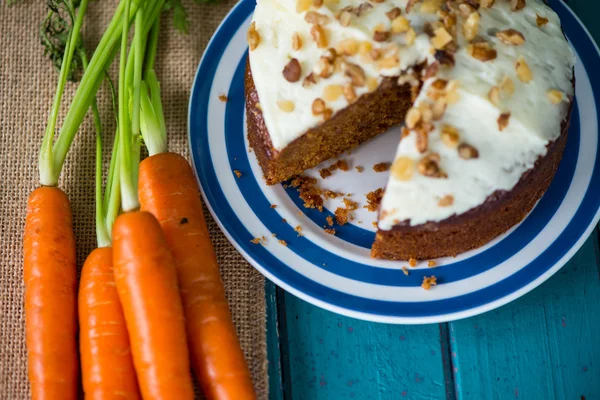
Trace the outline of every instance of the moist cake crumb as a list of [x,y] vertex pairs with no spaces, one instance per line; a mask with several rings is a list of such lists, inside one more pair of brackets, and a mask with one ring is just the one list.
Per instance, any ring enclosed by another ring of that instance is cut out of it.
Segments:
[[362,173],[364,171],[364,167],[362,166],[357,166],[354,168],[358,171],[356,172]]
[[298,176],[291,181],[290,184],[291,187],[298,188],[299,193],[299,197],[304,201],[304,208],[315,208],[322,212],[323,210],[323,199],[321,196],[321,191],[316,185],[317,180],[315,178],[303,176]]
[[421,287],[425,290],[430,290],[432,286],[438,285],[437,284],[437,278],[433,275],[430,277],[425,276],[421,285]]
[[324,168],[320,170],[319,173],[322,179],[326,179],[328,177],[332,175],[332,173],[329,168]]
[[337,208],[335,211],[336,222],[341,226],[345,225],[348,221],[349,217],[349,212],[350,210],[342,208]]
[[238,170],[237,169],[233,171],[237,178],[240,178],[242,175],[242,173]]
[[335,235],[336,233],[335,229],[330,228],[327,228],[323,230],[328,234]]
[[280,240],[278,241],[279,243],[280,244],[284,246],[287,246],[287,242],[284,240]]
[[376,190],[366,194],[366,198],[368,203],[368,205],[364,206],[369,211],[373,212],[377,211],[380,202],[383,195],[383,190],[384,189],[380,188]]
[[412,268],[416,267],[417,264],[417,260],[413,258],[409,258],[409,264]]
[[358,209],[358,203],[347,198],[344,198],[343,200],[345,207],[349,210],[354,210]]
[[298,234],[298,236],[303,236],[302,231],[302,227],[299,225],[297,225],[294,229]]
[[259,244],[261,241],[262,240],[258,237],[253,238],[251,241],[253,244]]
[[276,237],[278,235],[276,233],[272,233],[271,235],[272,237]]
[[349,170],[349,168],[348,164],[346,160],[338,160],[335,165],[341,170],[345,172]]
[[437,262],[433,260],[429,260],[428,263],[428,267],[432,268],[437,266]]
[[407,267],[405,266],[403,266],[402,269],[403,273],[408,276],[410,272],[409,271]]
[[325,198],[334,199],[338,197],[340,197],[344,195],[343,193],[340,193],[329,190],[325,190],[323,193],[323,194]]
[[278,206],[276,204],[272,204],[270,207],[272,209],[274,209]]
[[333,226],[334,223],[333,220],[332,216],[327,216],[326,219],[327,223],[329,226]]
[[228,97],[224,94],[220,94],[218,97],[220,101],[225,102],[229,101],[228,100]]
[[390,163],[388,162],[382,162],[377,164],[376,163],[373,167],[373,170],[378,173],[388,171],[390,167]]

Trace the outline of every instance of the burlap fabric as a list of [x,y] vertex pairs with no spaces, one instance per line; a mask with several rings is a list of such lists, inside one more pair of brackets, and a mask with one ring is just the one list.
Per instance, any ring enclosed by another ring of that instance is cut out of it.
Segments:
[[[29,395],[26,367],[22,272],[22,236],[27,196],[38,184],[37,155],[55,89],[57,74],[43,55],[38,36],[38,25],[46,13],[44,0],[27,0],[8,9],[0,0],[0,224],[2,230],[0,248],[0,399],[26,399]],[[188,155],[187,133],[187,108],[190,89],[198,62],[211,35],[235,1],[229,0],[217,5],[196,5],[190,1],[184,1],[191,22],[189,35],[183,36],[172,30],[170,15],[163,15],[160,47],[157,62],[157,72],[161,83],[171,150]],[[260,398],[267,398],[267,379],[264,280],[234,249],[209,217],[209,226],[219,259],[235,322]],[[73,209],[79,265],[96,245],[94,226],[93,172],[94,164],[94,130],[89,115],[70,152],[59,184],[70,197]],[[91,1],[83,33],[88,47],[93,49],[112,14],[118,0]],[[104,87],[99,96],[101,113],[108,132],[115,130],[107,91]],[[69,84],[62,103],[69,104],[75,85]]]

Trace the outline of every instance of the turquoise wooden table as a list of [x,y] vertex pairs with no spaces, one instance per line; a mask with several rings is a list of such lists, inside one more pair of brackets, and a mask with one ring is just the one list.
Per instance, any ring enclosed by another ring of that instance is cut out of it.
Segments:
[[[598,228],[575,257],[552,278],[525,296],[501,308],[482,315],[451,323],[411,326],[377,324],[340,316],[313,306],[267,282],[270,394],[273,400],[339,399],[555,399],[600,400],[600,252]],[[600,2],[596,0],[566,0],[600,43]]]

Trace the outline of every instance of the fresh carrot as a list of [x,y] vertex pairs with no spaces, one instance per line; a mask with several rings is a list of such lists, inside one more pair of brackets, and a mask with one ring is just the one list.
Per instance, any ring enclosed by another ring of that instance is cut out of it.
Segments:
[[119,215],[113,228],[113,262],[117,288],[124,312],[131,343],[134,362],[143,398],[152,399],[172,399],[179,400],[194,399],[193,388],[189,371],[188,351],[185,334],[185,324],[174,264],[159,224],[149,212],[133,211]]
[[[179,293],[175,268],[160,225],[152,214],[138,210],[137,177],[139,166],[139,123],[133,125],[130,116],[139,115],[139,99],[144,48],[144,27],[147,21],[144,17],[144,11],[141,7],[136,13],[132,49],[127,60],[127,47],[128,25],[124,22],[121,40],[118,104],[120,182],[123,213],[117,217],[112,230],[113,250],[113,263],[116,286],[123,309],[130,340],[135,369],[143,398],[184,400],[193,399],[194,395],[190,373],[184,316]],[[125,0],[125,21],[129,20],[129,0]],[[129,112],[129,104],[133,104],[133,111]]]
[[166,239],[175,261],[185,313],[192,365],[205,396],[209,399],[255,399],[251,377],[231,317],[215,253],[205,221],[197,184],[189,163],[180,155],[168,152],[154,155],[142,161],[140,166],[139,193],[141,208],[156,216],[165,233]]
[[77,399],[78,362],[76,336],[77,328],[76,293],[77,287],[75,241],[72,226],[72,218],[70,204],[63,191],[55,187],[41,187],[31,193],[28,202],[24,236],[24,267],[26,330],[26,341],[28,352],[28,369],[32,399]]
[[86,399],[139,399],[140,396],[130,348],[129,338],[123,313],[116,288],[112,264],[113,250],[109,247],[101,247],[96,249],[89,255],[84,264],[81,276],[79,294],[80,345],[83,387]]
[[58,8],[69,13],[71,24],[68,28],[56,91],[41,147],[39,161],[40,182],[43,186],[33,191],[28,200],[23,242],[24,249],[25,321],[29,379],[32,399],[76,399],[78,388],[77,320],[77,283],[76,254],[70,203],[65,193],[57,187],[60,168],[56,170],[50,165],[55,157],[65,157],[69,147],[65,147],[59,152],[54,152],[52,148],[62,96],[71,67],[88,1],[81,0],[76,17],[71,2],[50,2],[51,8],[48,18],[58,14]]

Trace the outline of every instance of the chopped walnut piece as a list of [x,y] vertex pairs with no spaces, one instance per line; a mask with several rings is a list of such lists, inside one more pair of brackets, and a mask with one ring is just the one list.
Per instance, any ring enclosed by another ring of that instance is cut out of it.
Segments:
[[431,38],[431,43],[434,48],[439,50],[444,48],[447,45],[453,41],[453,36],[443,27],[441,27],[434,30],[434,37]]
[[495,1],[496,0],[480,0],[480,6],[483,8],[490,8],[494,5]]
[[237,170],[237,169],[233,171],[237,178],[241,178],[242,174],[239,170]]
[[440,10],[442,1],[440,0],[423,0],[423,4],[421,5],[420,12],[425,13],[433,14]]
[[500,84],[500,89],[504,92],[505,92],[510,96],[515,93],[514,92],[515,90],[514,83],[510,77],[506,76],[505,76]]
[[408,276],[410,273],[407,267],[406,266],[402,266],[402,270],[405,275]]
[[424,290],[430,290],[432,286],[438,285],[437,284],[437,279],[435,276],[427,277],[425,276],[423,279],[421,286]]
[[375,30],[373,36],[373,40],[377,42],[383,42],[388,40],[390,36],[390,32],[389,31],[377,30],[379,29]]
[[453,67],[455,64],[454,56],[450,53],[447,51],[441,50],[437,50],[434,54],[434,58],[440,63],[438,64],[448,67]]
[[517,76],[522,82],[526,83],[530,82],[533,78],[533,75],[531,70],[528,65],[523,56],[521,56],[517,61],[516,66]]
[[344,96],[348,102],[348,103],[352,104],[353,103],[357,100],[357,96],[354,87],[351,83],[346,83],[343,88],[343,92]]
[[458,153],[460,158],[465,159],[475,159],[479,157],[479,154],[477,149],[471,145],[470,145],[466,143],[461,143],[458,147]]
[[542,27],[546,25],[549,21],[548,19],[537,14],[536,15],[536,22],[537,26],[541,28]]
[[296,58],[292,58],[286,65],[283,70],[283,75],[286,80],[293,83],[299,81],[301,76],[301,66],[299,62]]
[[332,216],[327,216],[326,219],[326,221],[329,226],[333,226],[334,223],[333,220]]
[[373,49],[372,43],[369,41],[361,41],[359,45],[359,53],[363,55],[366,55],[370,53]]
[[[367,205],[364,206],[368,211],[373,212],[377,211],[378,208],[382,197],[383,195],[383,190],[382,188],[378,188],[377,190],[370,192],[365,195],[367,200]],[[377,227],[376,223],[375,222],[375,227]]]
[[390,21],[392,21],[401,15],[402,13],[401,9],[399,7],[395,7],[390,10],[391,11],[386,12],[386,15]]
[[413,8],[415,4],[423,0],[408,0],[408,2],[406,6],[406,13],[410,13],[411,9]]
[[389,56],[379,60],[377,64],[378,68],[382,69],[386,69],[393,68],[399,65],[399,58],[396,56]]
[[496,37],[506,44],[518,46],[525,43],[525,39],[524,35],[520,32],[514,29],[506,29],[496,33]]
[[393,19],[391,24],[393,33],[402,33],[407,32],[410,28],[410,23],[408,19],[403,16],[398,16]]
[[310,31],[311,36],[316,43],[319,48],[326,48],[328,44],[328,42],[324,28],[320,25],[313,25]]
[[511,0],[511,10],[514,11],[518,11],[522,9],[526,6],[526,0]]
[[301,49],[302,48],[303,42],[301,37],[298,32],[294,32],[292,36],[292,46],[293,50],[297,51]]
[[466,2],[465,2],[458,4],[458,8],[460,13],[463,18],[467,18],[472,14],[476,12],[476,9],[470,4]]
[[422,116],[421,112],[418,108],[412,107],[407,113],[405,119],[406,126],[410,129],[414,129],[417,124],[421,120]]
[[286,112],[293,112],[295,108],[294,102],[293,102],[289,100],[279,100],[278,102],[277,100],[277,105],[280,110]]
[[413,45],[416,39],[416,32],[413,28],[409,28],[409,29],[405,34],[405,39],[406,45],[410,46]]
[[477,35],[479,31],[480,14],[476,12],[472,12],[467,18],[463,25],[463,33],[466,39],[469,41],[473,40]]
[[366,77],[364,70],[360,66],[356,64],[346,62],[344,64],[345,74],[350,78],[353,85],[356,86],[361,87],[365,85]]
[[458,130],[454,127],[448,124],[444,124],[441,129],[441,133],[440,133],[442,141],[446,146],[453,148],[457,147],[459,143],[460,137]]
[[[334,71],[334,67],[332,61],[325,57],[323,55],[317,62],[314,67],[312,72],[309,76],[316,73],[316,76],[323,78],[328,78],[332,75]],[[316,84],[316,78],[317,77],[313,76],[313,81],[314,79]]]
[[549,91],[548,91],[547,95],[552,104],[557,104],[561,103],[564,99],[564,94],[563,92],[559,90],[554,89]]
[[480,42],[476,43],[472,43],[467,46],[467,52],[473,57],[483,62],[494,60],[497,56],[496,50],[491,47],[489,43],[485,42]]
[[418,166],[418,170],[422,175],[434,178],[447,178],[447,174],[443,171],[441,169],[439,164],[440,158],[439,154],[435,153],[431,153],[424,157],[419,161]]
[[312,0],[296,0],[296,12],[299,13],[306,11],[310,8],[312,4]]
[[313,101],[312,106],[312,112],[314,116],[323,114],[326,108],[325,102],[320,98],[318,98]]
[[390,167],[390,163],[386,162],[380,162],[382,163],[378,163],[373,166],[373,170],[378,173],[387,171]]
[[247,40],[251,51],[256,49],[258,46],[260,42],[260,36],[257,30],[256,29],[256,25],[253,21],[247,33]]
[[351,22],[352,18],[352,14],[348,11],[342,11],[339,17],[340,24],[345,27],[349,26]]
[[488,98],[492,104],[496,105],[494,106],[499,106],[500,102],[500,90],[497,86],[493,86],[490,90],[488,94]]
[[307,23],[315,25],[325,25],[329,23],[329,17],[323,14],[314,11],[311,11],[307,12],[304,19]]
[[343,93],[343,87],[340,85],[332,84],[324,87],[324,92],[323,96],[325,100],[325,101],[332,102],[336,101]]
[[359,50],[359,43],[357,40],[353,39],[344,39],[339,42],[336,49],[337,49],[338,53],[349,56],[352,56],[357,54]]
[[435,267],[437,266],[437,262],[434,260],[429,260],[428,263],[428,267],[431,268]]
[[415,163],[413,159],[409,157],[403,156],[396,159],[392,165],[391,171],[392,176],[401,181],[407,181],[411,179],[414,173]]
[[511,114],[510,112],[505,112],[500,115],[497,121],[499,130],[502,131],[508,126]]
[[317,79],[316,75],[312,72],[308,74],[303,81],[302,86],[305,88],[307,88],[317,83]]
[[436,121],[441,119],[445,113],[447,106],[447,102],[445,98],[441,98],[437,99],[432,107],[432,114],[433,120],[437,120]]
[[424,130],[418,129],[420,130],[416,130],[416,146],[417,150],[421,153],[425,153],[427,151],[428,147],[428,132]]
[[454,204],[454,197],[451,195],[444,195],[438,202],[438,206],[441,207],[448,207]]

